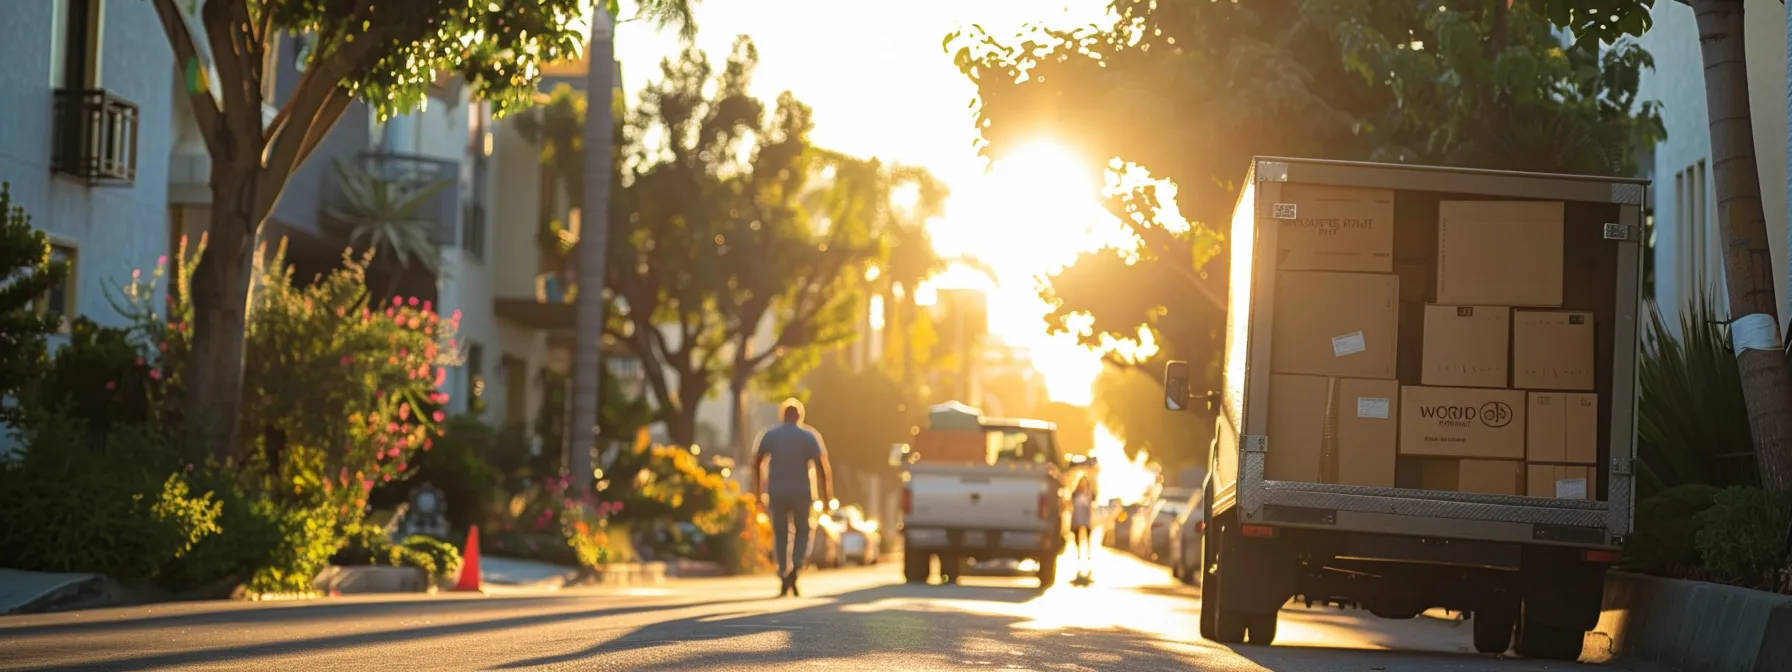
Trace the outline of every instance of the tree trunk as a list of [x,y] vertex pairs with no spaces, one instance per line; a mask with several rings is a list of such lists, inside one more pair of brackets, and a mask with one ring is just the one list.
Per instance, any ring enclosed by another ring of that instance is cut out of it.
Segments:
[[696,442],[697,416],[698,403],[681,401],[677,407],[670,409],[665,415],[668,437],[672,445],[683,446],[688,446]]
[[222,462],[240,455],[240,415],[244,375],[248,305],[256,235],[261,222],[251,221],[255,170],[242,171],[219,161],[212,170],[213,203],[205,253],[200,259],[191,280],[193,311],[191,358],[185,410],[189,455],[211,454]]
[[[746,389],[751,377],[744,372],[737,369],[730,382],[730,431],[729,446],[731,457],[744,464],[750,451],[746,412]],[[746,350],[744,345],[741,351],[743,354]]]
[[602,10],[594,12],[588,67],[588,102],[585,132],[586,166],[581,230],[579,230],[575,351],[574,355],[567,453],[567,465],[576,493],[591,492],[593,487],[592,452],[597,441],[601,402],[601,348],[605,307],[604,293],[607,256],[609,190],[612,170],[613,94],[613,18]]
[[1693,0],[1700,39],[1710,122],[1713,173],[1721,240],[1725,241],[1724,260],[1731,319],[1758,326],[1760,337],[1747,342],[1737,358],[1762,485],[1771,490],[1792,490],[1792,373],[1779,349],[1778,314],[1752,127],[1744,32],[1744,2],[1740,0]]

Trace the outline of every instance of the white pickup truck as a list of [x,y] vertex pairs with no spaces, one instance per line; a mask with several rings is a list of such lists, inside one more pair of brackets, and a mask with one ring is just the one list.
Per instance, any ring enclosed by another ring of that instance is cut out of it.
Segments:
[[971,561],[1004,560],[1035,560],[1042,589],[1056,581],[1057,558],[1064,548],[1067,512],[1061,460],[1053,424],[1031,420],[977,419],[988,447],[986,462],[929,462],[925,450],[907,453],[900,459],[907,466],[902,501],[905,579],[912,583],[924,583],[931,577],[933,560],[938,558],[942,579],[954,582]]

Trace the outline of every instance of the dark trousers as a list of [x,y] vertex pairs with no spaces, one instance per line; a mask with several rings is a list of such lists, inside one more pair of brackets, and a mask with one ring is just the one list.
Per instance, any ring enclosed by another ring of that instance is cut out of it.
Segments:
[[[775,495],[770,495],[770,515],[773,527],[775,550],[780,576],[786,576],[803,565],[807,552],[812,530],[810,514],[813,504],[812,497],[804,495]],[[794,548],[791,544],[791,531],[794,527]]]

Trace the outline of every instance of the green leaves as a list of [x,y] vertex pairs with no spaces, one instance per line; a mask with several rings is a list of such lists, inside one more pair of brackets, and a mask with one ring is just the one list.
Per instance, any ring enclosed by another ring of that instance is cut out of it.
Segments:
[[408,268],[414,258],[432,273],[439,273],[441,261],[439,249],[430,235],[439,222],[420,216],[420,212],[438,194],[454,182],[446,179],[412,180],[378,176],[354,163],[339,158],[333,163],[345,203],[325,203],[324,212],[348,228],[348,239],[351,247],[365,244],[368,250],[392,254],[402,268]]

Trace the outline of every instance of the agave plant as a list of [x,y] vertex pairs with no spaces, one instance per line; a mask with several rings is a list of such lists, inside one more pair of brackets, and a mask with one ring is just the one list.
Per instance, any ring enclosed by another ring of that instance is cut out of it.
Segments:
[[[445,179],[419,184],[378,176],[351,162],[337,158],[334,164],[344,198],[341,204],[325,204],[324,212],[348,228],[348,239],[351,247],[365,244],[366,248],[380,254],[391,254],[402,269],[408,270],[414,259],[432,273],[439,273],[441,260],[438,247],[430,235],[435,222],[418,215],[431,199],[453,182]],[[398,277],[395,273],[387,295],[396,291]]]
[[1738,369],[1731,350],[1728,324],[1720,318],[1711,300],[1700,293],[1681,310],[1678,333],[1670,330],[1658,307],[1651,303],[1651,319],[1644,339],[1639,371],[1640,395],[1638,412],[1639,496],[1645,497],[1683,484],[1703,484],[1721,487],[1759,483]]

